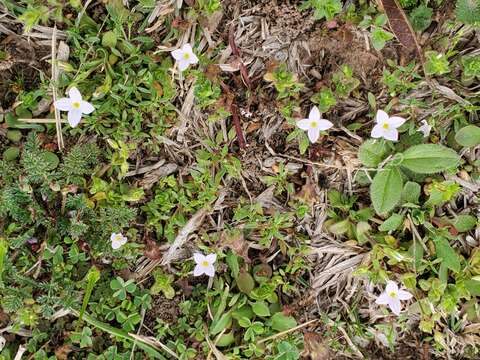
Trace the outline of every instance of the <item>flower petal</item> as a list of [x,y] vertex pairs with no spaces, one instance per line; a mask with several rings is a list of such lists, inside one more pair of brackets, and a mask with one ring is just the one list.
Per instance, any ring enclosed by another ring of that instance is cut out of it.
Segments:
[[389,303],[390,298],[386,292],[382,292],[375,301],[376,304],[384,305]]
[[171,52],[172,57],[176,60],[179,60],[183,58],[184,51],[181,49],[176,49]]
[[182,58],[178,60],[177,61],[177,62],[179,66],[179,70],[182,71],[186,70],[189,66],[190,65],[190,61],[187,59]]
[[208,254],[205,258],[208,263],[211,264],[215,263],[217,256],[216,254]]
[[81,112],[84,114],[88,114],[92,113],[95,109],[91,103],[84,101],[82,101],[80,107]]
[[196,276],[200,276],[205,273],[205,267],[204,267],[200,265],[196,265],[194,269],[193,275]]
[[384,128],[383,128],[382,124],[376,124],[373,128],[371,134],[372,138],[379,138],[383,137],[384,132]]
[[296,122],[297,127],[298,127],[303,130],[309,130],[311,126],[310,127],[311,121],[310,119],[303,119]]
[[397,294],[398,299],[401,300],[408,300],[412,298],[413,296],[412,294],[404,290],[399,290]]
[[388,114],[384,111],[382,110],[378,110],[376,116],[376,120],[375,118],[376,123],[383,123],[387,122],[389,118]]
[[319,121],[320,119],[320,112],[317,106],[313,106],[309,114],[309,118],[310,120]]
[[388,124],[395,128],[397,128],[404,124],[406,121],[407,120],[401,117],[397,117],[393,116],[395,117],[390,117],[387,122],[388,122]]
[[68,119],[68,121],[71,127],[76,127],[80,121],[82,116],[82,112],[80,110],[74,109],[75,110],[70,110],[67,117]]
[[114,241],[117,235],[116,233],[112,233],[110,239],[112,241]]
[[399,299],[397,298],[390,298],[389,304],[388,302],[389,307],[394,314],[398,316],[400,314],[401,308],[401,304]]
[[320,119],[317,124],[319,124],[316,126],[320,129],[318,130],[326,130],[332,127],[333,127],[333,123],[325,119]]
[[120,242],[116,240],[112,241],[112,248],[115,250],[119,249],[123,244]]
[[73,101],[81,102],[82,101],[82,97],[80,92],[79,91],[76,87],[72,87],[71,89],[70,87],[69,93],[70,99]]
[[197,264],[201,264],[202,262],[206,261],[206,257],[202,254],[198,253],[194,253],[193,255],[195,263]]
[[192,54],[193,52],[192,46],[188,43],[185,43],[182,47],[183,52],[185,53]]
[[197,64],[199,61],[198,57],[192,52],[190,55],[189,61],[190,59],[190,64]]
[[386,282],[388,283],[387,284],[385,290],[386,293],[389,294],[393,292],[393,293],[397,293],[398,291],[398,284],[397,286],[396,282],[390,280]]
[[320,130],[317,128],[310,128],[307,133],[308,135],[308,137],[311,142],[311,143],[315,143],[318,139],[320,134]]
[[213,277],[215,273],[215,270],[213,265],[210,265],[203,268],[204,273],[210,277]]
[[424,137],[428,137],[430,134],[432,127],[428,124],[426,120],[423,120],[421,121],[422,125],[416,130],[423,133]]
[[57,109],[61,111],[70,111],[71,109],[71,104],[72,102],[70,98],[62,98],[54,102],[54,107]]
[[385,129],[383,133],[383,137],[387,140],[396,141],[398,140],[398,131],[394,128],[390,129]]

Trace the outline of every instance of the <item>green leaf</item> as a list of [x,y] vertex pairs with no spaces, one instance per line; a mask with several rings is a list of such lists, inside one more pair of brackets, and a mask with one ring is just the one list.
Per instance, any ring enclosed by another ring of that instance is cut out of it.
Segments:
[[375,27],[372,32],[371,35],[372,39],[372,43],[374,47],[376,50],[380,50],[384,48],[386,43],[386,41],[393,39],[394,35],[382,29],[383,28]]
[[380,231],[392,231],[396,230],[402,223],[404,218],[404,216],[399,214],[394,213],[396,214],[393,214],[380,225],[379,228]]
[[288,330],[298,325],[295,319],[291,316],[287,316],[280,312],[275,314],[274,314],[271,319],[272,319],[272,329],[273,329],[280,332]]
[[231,251],[227,252],[226,261],[228,265],[232,272],[233,277],[236,278],[238,277],[240,269],[237,255],[235,254]]
[[379,214],[384,214],[392,210],[400,201],[403,183],[402,176],[398,168],[392,167],[379,171],[374,178],[370,188],[371,197],[374,209]]
[[229,312],[222,314],[222,316],[217,320],[219,321],[213,321],[210,328],[210,333],[211,335],[215,335],[219,333],[225,329],[230,327],[232,322],[232,316],[230,312]]
[[471,215],[460,215],[454,220],[453,224],[458,231],[461,232],[465,232],[471,230],[476,227],[477,223],[477,218]]
[[270,312],[269,308],[265,302],[261,301],[257,301],[257,302],[251,304],[253,312],[258,316],[264,317],[269,316],[270,316]]
[[418,183],[410,181],[409,181],[405,183],[402,194],[402,198],[404,203],[418,204],[420,195],[421,193],[421,187]]
[[419,145],[413,146],[403,153],[403,158],[401,165],[414,172],[422,174],[428,174],[437,173],[457,166],[460,161],[460,157],[455,151],[440,144],[423,144]]
[[373,139],[369,139],[363,143],[360,147],[358,153],[358,157],[362,164],[368,167],[377,167],[380,162],[384,159],[387,152],[387,148],[385,142]]
[[225,347],[231,345],[234,341],[235,340],[234,338],[233,331],[230,331],[232,332],[222,334],[216,341],[216,346],[221,347]]
[[436,255],[437,259],[443,259],[442,263],[449,269],[457,273],[460,272],[461,267],[459,258],[455,251],[450,245],[447,239],[442,237],[437,236],[433,239],[434,245],[435,243]]
[[462,146],[465,147],[471,147],[476,146],[480,144],[480,127],[474,126],[475,125],[470,125],[462,128],[456,133],[455,138],[456,142]]
[[480,296],[480,281],[475,280],[471,279],[472,280],[466,280],[465,282],[465,286],[469,292],[472,296]]

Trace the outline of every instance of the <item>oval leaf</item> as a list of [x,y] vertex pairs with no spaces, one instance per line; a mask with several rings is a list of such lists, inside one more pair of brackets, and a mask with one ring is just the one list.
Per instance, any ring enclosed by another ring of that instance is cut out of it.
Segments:
[[440,144],[423,144],[419,145],[413,146],[403,153],[403,160],[400,166],[403,166],[414,172],[422,174],[430,174],[440,172],[454,167],[458,165],[460,161],[460,157],[455,151]]
[[367,139],[360,147],[358,153],[358,157],[364,166],[371,167],[375,167],[384,159],[387,152],[387,148],[385,142],[374,140],[376,139]]
[[370,193],[374,209],[379,214],[383,214],[388,212],[394,208],[400,201],[403,184],[402,176],[398,168],[388,168],[377,173],[370,187]]
[[268,306],[267,306],[265,302],[261,301],[259,301],[251,304],[253,312],[258,316],[264,317],[270,315],[270,311]]
[[457,143],[464,147],[472,147],[480,144],[480,127],[474,126],[475,125],[470,125],[460,129],[455,135],[455,139]]
[[274,314],[271,319],[272,319],[272,329],[273,329],[280,332],[288,330],[298,325],[297,324],[296,319],[291,316],[287,316],[280,312],[275,314]]

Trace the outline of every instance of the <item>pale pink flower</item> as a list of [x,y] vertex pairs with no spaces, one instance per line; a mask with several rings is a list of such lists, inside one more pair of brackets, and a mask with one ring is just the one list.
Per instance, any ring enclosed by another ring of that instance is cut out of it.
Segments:
[[378,110],[376,117],[376,123],[370,135],[374,138],[383,138],[387,140],[396,141],[398,140],[398,132],[397,128],[404,124],[406,120],[400,117],[390,117],[386,112],[382,110]]
[[111,245],[114,250],[116,250],[118,249],[125,244],[126,244],[128,239],[120,233],[112,233],[110,238],[111,242]]
[[92,113],[95,109],[92,104],[86,101],[82,100],[82,95],[76,87],[72,87],[69,91],[69,98],[62,98],[54,102],[55,108],[61,111],[68,111],[67,118],[69,123],[71,127],[76,127],[80,121],[83,114],[88,114]]
[[185,70],[192,64],[197,64],[199,60],[197,56],[193,53],[193,50],[190,44],[187,43],[182,46],[182,48],[174,50],[171,53],[172,57],[176,60],[179,66],[180,71],[184,71]]
[[376,304],[384,305],[388,305],[392,312],[398,316],[401,310],[401,300],[409,300],[414,296],[408,292],[404,290],[400,290],[397,284],[393,281],[387,281],[386,290],[375,300]]
[[301,129],[307,131],[308,137],[311,143],[315,143],[318,139],[321,131],[326,130],[332,127],[334,125],[330,121],[321,118],[320,112],[317,106],[314,106],[311,110],[307,119],[302,119],[297,122],[297,126]]
[[204,274],[208,275],[209,277],[213,277],[215,273],[215,270],[213,264],[215,263],[216,259],[216,254],[209,254],[205,256],[202,254],[198,253],[194,253],[194,260],[196,264],[195,268],[194,269],[194,276],[200,276]]

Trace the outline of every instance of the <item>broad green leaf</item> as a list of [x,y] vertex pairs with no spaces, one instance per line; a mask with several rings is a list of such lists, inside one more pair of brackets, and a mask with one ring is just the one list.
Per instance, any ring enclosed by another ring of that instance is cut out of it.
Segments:
[[264,317],[270,315],[270,311],[269,308],[265,302],[261,301],[257,301],[257,302],[251,304],[253,312],[258,316]]
[[232,316],[230,312],[226,312],[228,313],[225,313],[220,317],[218,321],[216,321],[212,322],[212,324],[210,328],[210,334],[215,335],[219,333],[225,329],[230,327],[232,322]]
[[454,220],[453,224],[455,227],[459,232],[465,232],[473,229],[477,225],[478,219],[472,215],[468,215],[464,214],[465,215],[460,215]]
[[374,178],[370,188],[371,197],[374,209],[379,214],[385,214],[394,208],[400,201],[403,183],[402,176],[398,168],[392,167],[394,168],[389,168],[379,171]]
[[467,280],[465,281],[465,285],[467,289],[472,296],[480,296],[480,281],[475,280],[471,279],[473,280]]
[[402,195],[403,203],[405,203],[418,204],[420,195],[421,193],[421,187],[418,183],[411,181],[407,181],[404,186]]
[[396,214],[393,214],[380,225],[379,228],[380,231],[392,231],[396,230],[402,223],[404,218],[404,216],[399,214],[394,213]]
[[460,272],[461,267],[459,258],[455,251],[450,245],[447,239],[442,237],[437,236],[433,239],[435,246],[436,251],[436,255],[438,259],[442,259],[442,263],[449,269],[455,272]]
[[369,139],[363,143],[360,147],[358,153],[358,157],[362,164],[368,167],[377,167],[380,162],[384,159],[387,152],[387,148],[385,142],[373,139]]
[[274,314],[271,319],[272,319],[272,329],[273,329],[280,332],[288,330],[298,325],[295,319],[291,316],[287,316],[280,312],[275,314]]
[[474,126],[475,125],[470,125],[460,129],[456,134],[455,137],[456,142],[462,146],[467,147],[472,147],[480,144],[480,127]]
[[221,347],[225,347],[230,345],[234,342],[234,338],[233,331],[230,332],[226,333],[225,333],[220,336],[216,342],[216,346]]
[[401,165],[414,172],[422,174],[430,174],[440,172],[457,166],[460,161],[460,157],[455,151],[440,144],[423,144],[419,145],[413,146],[403,153],[403,158]]

